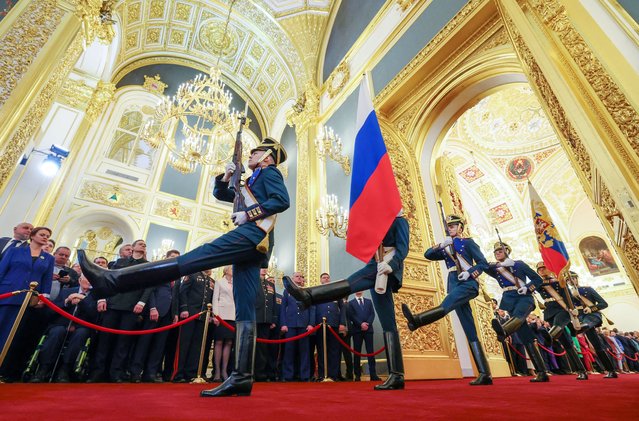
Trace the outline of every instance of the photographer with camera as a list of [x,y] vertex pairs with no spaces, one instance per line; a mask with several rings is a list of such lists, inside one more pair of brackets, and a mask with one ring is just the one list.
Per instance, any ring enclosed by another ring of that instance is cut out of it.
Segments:
[[77,288],[79,285],[79,276],[77,272],[69,267],[69,260],[71,252],[70,248],[63,246],[59,246],[53,254],[54,260],[53,281],[51,291],[51,300],[55,301],[63,288]]

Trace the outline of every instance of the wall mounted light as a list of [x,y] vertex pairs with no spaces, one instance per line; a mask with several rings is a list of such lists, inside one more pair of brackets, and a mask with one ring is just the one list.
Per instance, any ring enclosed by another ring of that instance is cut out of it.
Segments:
[[[54,176],[59,170],[62,164],[62,160],[68,157],[70,152],[69,150],[58,145],[52,144],[49,151],[45,151],[34,149],[30,152],[45,155],[45,159],[41,164],[40,169],[43,174],[48,177]],[[20,160],[19,165],[26,165],[30,156],[25,154]]]

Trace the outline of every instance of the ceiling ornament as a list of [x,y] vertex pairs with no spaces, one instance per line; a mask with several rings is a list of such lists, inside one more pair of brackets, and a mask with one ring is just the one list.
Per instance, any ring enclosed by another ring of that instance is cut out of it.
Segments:
[[472,165],[472,166],[459,173],[461,177],[469,183],[471,183],[475,181],[484,176],[484,173],[476,166],[478,165]]
[[511,180],[518,181],[526,180],[530,177],[533,170],[533,163],[529,158],[525,157],[517,157],[509,161],[506,167],[506,173]]
[[239,44],[238,35],[234,28],[223,21],[218,19],[211,19],[204,22],[200,28],[198,35],[199,41],[206,51],[215,56],[227,58],[232,57],[236,54]]
[[491,220],[493,223],[500,224],[513,219],[513,215],[512,215],[511,211],[506,203],[503,203],[499,205],[490,209],[489,211]]
[[169,86],[160,80],[160,75],[156,74],[153,78],[146,75],[144,75],[145,82],[144,80],[143,88],[152,93],[156,93],[160,95],[164,94],[164,90]]

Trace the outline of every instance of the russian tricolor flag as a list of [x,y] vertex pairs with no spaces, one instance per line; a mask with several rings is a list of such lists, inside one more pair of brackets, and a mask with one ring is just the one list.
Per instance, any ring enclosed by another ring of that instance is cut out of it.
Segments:
[[563,243],[545,205],[537,192],[530,182],[528,183],[530,196],[532,214],[535,231],[542,259],[549,270],[559,277],[562,270],[569,270],[570,258],[564,243]]
[[369,261],[381,244],[384,237],[402,207],[402,203],[376,114],[374,110],[366,77],[364,77],[359,89],[359,96],[357,118],[357,134],[355,139],[351,185],[349,220],[346,242],[346,251],[355,257],[365,262]]

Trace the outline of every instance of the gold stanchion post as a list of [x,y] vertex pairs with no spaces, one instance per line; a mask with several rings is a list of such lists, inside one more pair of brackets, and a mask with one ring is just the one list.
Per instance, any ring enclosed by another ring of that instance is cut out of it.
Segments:
[[11,345],[16,332],[20,324],[24,314],[37,287],[39,283],[34,281],[29,284],[29,290],[26,292],[25,297],[17,315],[16,319],[13,324],[9,334],[0,354],[0,365],[1,367]]
[[209,320],[212,314],[212,303],[207,304],[207,308],[203,334],[200,355],[198,367],[197,377],[190,382],[193,384],[203,384],[207,383],[205,379],[201,376],[204,355],[205,351],[207,336],[208,332]]
[[323,351],[324,371],[323,375],[324,374],[322,382],[332,382],[333,380],[329,378],[327,372],[328,372],[327,355],[327,330],[326,317],[322,318],[323,341]]

